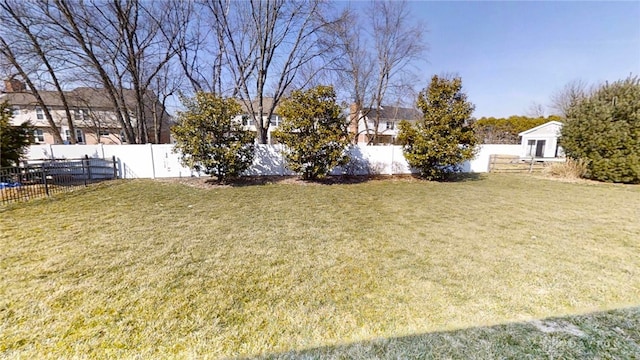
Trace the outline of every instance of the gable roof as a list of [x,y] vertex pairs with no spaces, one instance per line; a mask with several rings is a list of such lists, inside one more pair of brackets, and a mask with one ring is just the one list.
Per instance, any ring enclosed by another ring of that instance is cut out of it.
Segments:
[[[105,89],[101,88],[80,87],[69,91],[64,91],[66,99],[70,107],[79,107],[99,109],[112,109],[113,105]],[[27,106],[37,106],[39,105],[34,95],[29,92],[7,92],[0,95],[2,99],[8,101],[10,105]],[[52,107],[64,107],[61,98],[57,91],[40,90],[39,93],[46,105]],[[136,105],[135,95],[134,90],[126,89],[123,92],[127,107],[134,108]],[[152,97],[152,94],[147,95]]]
[[530,129],[524,131],[518,134],[519,136],[523,136],[537,131],[543,128],[550,126],[558,126],[558,128],[560,128],[564,125],[561,122],[557,121],[550,121]]
[[[273,102],[273,98],[269,97],[264,97],[263,100],[263,111],[266,111],[272,106]],[[240,105],[243,113],[245,114],[249,114],[250,112],[249,106],[244,101],[240,99],[236,99],[236,100]],[[254,114],[257,114],[259,107],[258,99],[252,99],[251,103],[252,108],[253,106]],[[276,104],[276,107],[273,114],[277,114],[278,107]]]
[[390,106],[384,106],[378,109],[371,108],[369,109],[365,109],[365,111],[368,110],[367,117],[370,118],[375,118],[378,113],[380,115],[380,119],[385,120],[418,120],[422,118],[422,113],[416,109]]

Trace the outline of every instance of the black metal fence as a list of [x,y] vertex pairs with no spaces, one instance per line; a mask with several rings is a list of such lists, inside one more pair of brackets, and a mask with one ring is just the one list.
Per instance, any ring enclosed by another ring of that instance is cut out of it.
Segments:
[[86,157],[81,159],[60,159],[24,162],[20,167],[8,167],[0,168],[0,203],[4,204],[49,196],[53,194],[68,191],[79,186],[87,186],[88,184],[118,178],[117,158],[107,159],[90,158]]

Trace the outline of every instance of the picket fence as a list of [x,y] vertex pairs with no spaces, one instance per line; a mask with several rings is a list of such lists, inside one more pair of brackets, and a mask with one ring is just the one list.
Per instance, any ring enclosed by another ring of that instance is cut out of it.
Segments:
[[[105,159],[115,157],[118,165],[119,178],[170,178],[206,176],[184,166],[180,163],[180,154],[173,152],[174,144],[114,145],[99,145],[31,145],[27,154],[28,160],[61,159],[83,158],[84,157]],[[351,160],[347,166],[333,170],[332,174],[336,175],[345,174],[358,175],[381,174],[408,174],[412,172],[403,155],[401,146],[354,146],[349,153]],[[282,149],[280,145],[258,145],[252,167],[244,175],[294,175],[288,169],[281,153]],[[489,160],[491,155],[520,155],[521,145],[498,145],[486,144],[480,146],[476,158],[462,165],[463,171],[480,173],[489,171]]]

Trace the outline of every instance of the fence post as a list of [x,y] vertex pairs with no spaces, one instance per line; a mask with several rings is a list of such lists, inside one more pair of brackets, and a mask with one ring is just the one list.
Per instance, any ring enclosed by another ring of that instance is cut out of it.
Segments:
[[49,196],[49,190],[47,178],[47,175],[45,163],[44,161],[41,165],[41,169],[45,191],[46,196]]
[[84,185],[87,186],[87,179],[85,167],[85,160],[83,159],[81,159],[82,174],[83,182],[84,180]]
[[529,169],[529,173],[532,173],[534,161],[534,157],[532,155]]
[[118,178],[117,164],[115,155],[112,156],[113,172],[113,178],[114,180]]
[[85,155],[85,158],[86,162],[88,179],[89,181],[92,180],[91,163],[89,158],[88,155]]

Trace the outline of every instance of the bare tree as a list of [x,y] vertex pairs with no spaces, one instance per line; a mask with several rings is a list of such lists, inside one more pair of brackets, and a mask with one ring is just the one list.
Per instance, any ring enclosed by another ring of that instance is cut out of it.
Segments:
[[[423,57],[427,49],[427,45],[424,39],[425,28],[424,24],[412,20],[407,1],[388,2],[382,1],[371,1],[366,16],[363,20],[354,12],[350,11],[350,20],[342,27],[335,27],[335,33],[345,54],[339,70],[342,74],[342,85],[347,88],[355,108],[352,112],[356,124],[368,117],[371,109],[381,109],[389,97],[401,98],[401,94],[414,93],[415,78],[411,73],[411,67],[415,62]],[[379,133],[380,112],[376,111],[372,120],[373,125],[371,130],[368,120],[364,122],[369,144],[376,144]],[[374,43],[367,42],[370,37]]]
[[34,96],[45,117],[50,128],[55,142],[59,143],[63,142],[58,125],[54,120],[50,109],[45,102],[41,93],[41,87],[36,85],[32,76],[34,76],[42,81],[50,80],[54,85],[63,106],[71,136],[68,140],[72,143],[76,143],[75,129],[66,97],[57,74],[61,70],[56,64],[55,47],[52,47],[54,40],[51,33],[34,7],[29,6],[29,3],[5,0],[0,3],[0,10],[2,14],[3,30],[0,36],[0,53],[12,66],[14,70],[27,85],[30,93]]
[[539,103],[535,102],[532,102],[526,112],[526,115],[533,118],[538,118],[545,117],[545,109],[543,105]]
[[[62,36],[69,40],[67,45],[69,50],[74,50],[77,58],[76,69],[82,71],[105,89],[128,142],[133,143],[144,143],[150,140],[148,132],[148,116],[152,116],[145,111],[145,102],[149,95],[154,80],[176,54],[175,40],[181,38],[177,35],[183,29],[174,21],[182,6],[180,1],[169,1],[149,3],[135,1],[113,0],[106,3],[83,2],[79,3],[66,0],[54,0],[47,8],[47,16]],[[132,92],[135,100],[132,107],[129,96]]]
[[[328,3],[318,0],[299,2],[291,0],[257,0],[246,3],[221,0],[209,0],[206,4],[212,19],[212,26],[220,52],[224,55],[224,59],[217,60],[218,81],[226,75],[232,82],[227,92],[232,96],[238,97],[248,110],[257,128],[257,138],[260,143],[266,143],[269,126],[277,104],[300,76],[303,69],[307,69],[308,65],[323,55],[323,49],[320,45],[321,31],[337,20],[329,17]],[[222,86],[217,87],[224,92]]]
[[553,93],[550,100],[551,103],[550,108],[554,110],[559,116],[566,117],[568,109],[582,99],[588,96],[592,91],[587,83],[580,79],[576,79],[569,82],[560,89]]

